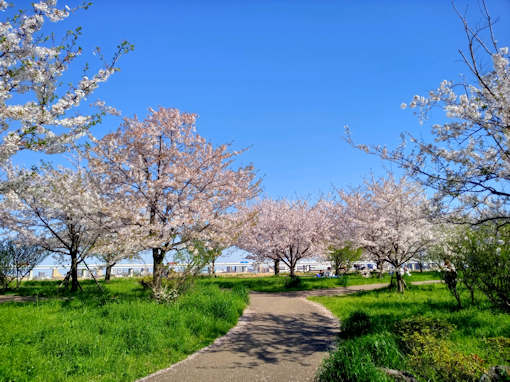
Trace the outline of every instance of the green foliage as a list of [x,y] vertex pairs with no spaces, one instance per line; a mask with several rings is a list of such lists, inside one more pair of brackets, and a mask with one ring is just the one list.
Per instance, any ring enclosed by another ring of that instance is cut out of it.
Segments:
[[400,339],[402,347],[406,350],[411,350],[414,346],[412,339],[416,335],[424,336],[432,334],[438,337],[446,337],[456,328],[446,320],[442,318],[423,316],[414,316],[409,318],[405,318],[397,322],[396,322],[394,331]]
[[403,367],[404,358],[397,345],[393,336],[387,332],[382,332],[345,340],[338,343],[338,349],[329,356],[322,364],[317,374],[316,380],[321,382],[332,381],[392,381],[387,376],[378,369],[380,366],[390,365],[395,368]]
[[288,277],[284,279],[284,287],[287,289],[296,289],[301,287],[303,283],[301,278],[297,276],[293,276],[295,277]]
[[232,289],[232,294],[238,297],[247,304],[249,301],[249,293],[247,289],[242,285],[235,285]]
[[[479,380],[480,376],[492,366],[508,364],[510,350],[510,315],[494,310],[487,298],[480,296],[477,306],[471,305],[460,311],[455,309],[455,305],[442,283],[433,285],[411,286],[406,294],[395,295],[388,290],[361,292],[355,295],[344,296],[310,297],[311,300],[321,303],[341,319],[343,330],[349,332],[349,336],[342,336],[337,348],[324,363],[320,370],[318,381],[348,381],[382,380],[387,377],[376,374],[379,367],[409,371],[421,381],[462,381]],[[356,333],[357,327],[361,331]]]
[[[492,224],[486,224],[475,228],[465,227],[459,231],[448,244],[449,250],[453,255],[445,254],[444,256],[454,264],[459,278],[466,289],[470,291],[472,303],[474,303],[475,289],[482,291],[493,304],[502,309],[510,311],[510,266],[510,227],[505,226],[499,228]],[[455,289],[451,293],[458,293]]]
[[[0,338],[0,380],[33,381],[132,381],[183,359],[188,355],[209,344],[217,337],[227,332],[237,321],[247,302],[248,296],[246,290],[239,285],[232,291],[221,290],[215,285],[194,286],[172,304],[159,304],[150,298],[150,290],[144,290],[135,279],[119,279],[105,285],[108,295],[102,299],[92,281],[82,281],[84,292],[69,298],[64,297],[40,299],[33,303],[0,303],[0,319],[2,330]],[[55,282],[33,282],[33,288],[49,296],[49,290],[57,290]],[[22,285],[27,295],[28,285]]]
[[510,365],[510,338],[506,337],[499,336],[497,337],[487,338],[486,343],[493,353],[498,354],[503,360],[505,365]]
[[437,337],[429,331],[412,333],[405,337],[410,349],[409,356],[409,363],[413,369],[421,376],[429,381],[449,381],[453,382],[462,381],[478,381],[480,377],[486,370],[484,360],[476,354],[465,354],[461,352],[453,350],[450,341]]
[[333,265],[337,276],[340,274],[340,270],[344,270],[345,273],[351,267],[352,263],[360,259],[362,252],[362,248],[354,248],[352,243],[346,243],[345,247],[337,248],[330,246],[327,255],[327,260],[331,261]]

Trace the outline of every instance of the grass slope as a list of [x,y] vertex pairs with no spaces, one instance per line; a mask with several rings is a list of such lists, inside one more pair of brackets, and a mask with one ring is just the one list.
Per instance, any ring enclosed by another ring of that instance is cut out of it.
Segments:
[[510,315],[493,310],[483,296],[477,296],[479,304],[472,306],[465,300],[466,308],[459,311],[455,309],[455,302],[443,285],[434,284],[411,287],[404,295],[387,290],[370,291],[342,297],[311,297],[310,299],[322,304],[340,318],[344,332],[343,337],[339,340],[338,347],[325,362],[321,371],[320,381],[383,381],[388,379],[378,371],[377,366],[410,371],[422,380],[439,381],[478,380],[481,374],[493,365],[510,365]]
[[174,363],[212,342],[215,338],[227,332],[237,321],[248,301],[247,293],[241,286],[229,291],[224,291],[214,285],[196,287],[173,304],[159,304],[149,299],[146,291],[141,288],[135,279],[113,280],[107,287],[108,297],[100,297],[91,282],[83,282],[84,292],[70,298],[59,296],[53,282],[26,283],[21,292],[25,295],[37,294],[51,296],[33,303],[4,303],[0,305],[0,381],[131,381]]

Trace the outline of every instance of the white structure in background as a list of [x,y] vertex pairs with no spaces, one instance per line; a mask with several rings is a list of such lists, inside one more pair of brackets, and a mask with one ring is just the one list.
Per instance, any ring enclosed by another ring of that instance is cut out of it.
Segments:
[[[274,272],[272,264],[260,263],[252,261],[242,261],[238,262],[215,263],[216,272],[224,274],[239,273],[266,273],[270,274]],[[68,266],[62,265],[39,265],[34,268],[27,277],[28,280],[39,279],[63,279],[69,268]],[[113,267],[112,272],[112,277],[139,277],[152,274],[152,264],[135,264],[118,264]],[[300,261],[296,268],[296,272],[314,272],[325,271],[332,267],[330,262],[304,261]],[[79,278],[91,278],[90,271],[96,277],[100,278],[104,277],[104,270],[107,264],[89,264],[88,269],[84,266],[78,266]],[[362,261],[354,263],[352,270],[376,270],[376,263]],[[412,271],[420,270],[417,262],[411,262],[406,265]],[[288,267],[284,264],[280,264],[280,272],[284,273],[289,271]],[[170,266],[177,272],[182,265],[172,263]],[[202,273],[207,273],[209,267],[205,267]],[[425,265],[424,270],[430,269],[430,265]]]

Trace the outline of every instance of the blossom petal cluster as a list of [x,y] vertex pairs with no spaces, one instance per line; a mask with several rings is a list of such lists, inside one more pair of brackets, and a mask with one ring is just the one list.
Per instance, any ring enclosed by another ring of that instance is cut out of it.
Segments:
[[[23,12],[0,23],[0,163],[4,163],[20,150],[27,149],[49,153],[61,152],[67,149],[69,143],[84,135],[90,126],[98,122],[104,110],[97,113],[84,113],[82,108],[77,112],[73,113],[100,84],[106,81],[116,71],[115,62],[120,55],[132,49],[132,46],[125,42],[120,45],[112,63],[104,66],[91,76],[83,75],[77,82],[66,89],[61,87],[62,77],[76,58],[81,55],[82,50],[77,44],[80,28],[68,32],[62,43],[56,43],[50,36],[44,37],[44,27],[49,22],[56,23],[68,18],[75,9],[57,7],[56,0],[43,0],[32,4],[32,10]],[[4,0],[0,5],[3,10],[7,9],[7,4]]]

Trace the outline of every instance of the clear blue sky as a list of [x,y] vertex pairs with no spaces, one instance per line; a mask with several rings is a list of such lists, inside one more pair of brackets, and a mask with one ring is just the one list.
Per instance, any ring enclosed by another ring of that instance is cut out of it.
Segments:
[[[167,1],[99,0],[87,11],[78,12],[59,27],[67,29],[79,25],[83,27],[82,45],[88,53],[99,44],[107,55],[123,39],[135,44],[135,51],[120,60],[121,72],[116,74],[96,92],[95,96],[122,110],[125,116],[145,116],[148,107],[174,107],[199,114],[198,132],[217,143],[232,141],[235,148],[252,146],[242,161],[253,163],[263,178],[264,193],[271,197],[317,196],[336,187],[356,186],[371,172],[381,176],[390,165],[356,150],[342,140],[344,125],[350,125],[356,140],[361,143],[397,145],[401,130],[425,135],[429,126],[420,127],[412,111],[400,109],[400,103],[409,101],[414,94],[425,94],[445,79],[455,80],[466,71],[456,50],[466,45],[463,29],[449,2],[445,0],[402,1],[396,0],[351,1],[313,0]],[[496,28],[499,41],[510,46],[510,0],[487,0],[492,16],[501,18]],[[463,11],[469,3],[469,17],[475,23],[482,21],[477,1],[458,1],[456,6]],[[98,137],[116,128],[119,122],[111,119],[93,131]],[[22,154],[17,161],[27,164],[36,159],[34,155]],[[238,259],[240,254],[234,252],[230,258]]]
[[[174,107],[199,114],[198,132],[216,142],[232,141],[235,148],[252,146],[242,161],[253,163],[263,178],[264,193],[271,197],[315,196],[330,191],[332,185],[339,187],[358,184],[369,173],[381,174],[392,165],[353,149],[342,140],[344,125],[349,125],[359,143],[398,144],[400,131],[425,132],[429,126],[420,127],[412,111],[400,109],[400,104],[439,85],[442,79],[456,79],[466,71],[456,50],[465,47],[466,42],[462,27],[449,1],[346,1],[318,0],[164,1],[103,0],[69,18],[63,26],[67,28],[79,25],[83,27],[82,44],[89,53],[98,44],[107,55],[121,41],[127,39],[135,45],[135,51],[120,60],[121,72],[115,75],[94,94],[122,110],[125,116],[144,116],[148,107]],[[510,46],[510,0],[487,0],[492,16],[501,18],[496,28],[499,41]],[[457,1],[458,8],[464,11],[469,4],[469,14],[474,23],[483,20],[476,1]],[[93,131],[98,136],[117,127],[118,121],[109,120]],[[31,156],[22,156],[24,163]]]

